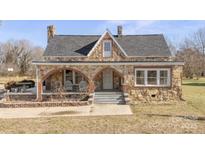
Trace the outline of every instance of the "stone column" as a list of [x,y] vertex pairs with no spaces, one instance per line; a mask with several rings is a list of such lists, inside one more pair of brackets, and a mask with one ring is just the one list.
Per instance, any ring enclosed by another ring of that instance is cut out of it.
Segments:
[[42,82],[40,76],[40,71],[38,66],[36,66],[36,101],[42,101],[42,90],[43,92]]
[[122,84],[122,90],[124,93],[128,93],[128,88],[129,88],[127,84]]
[[95,85],[93,81],[89,81],[88,92],[90,93],[94,93],[95,89]]

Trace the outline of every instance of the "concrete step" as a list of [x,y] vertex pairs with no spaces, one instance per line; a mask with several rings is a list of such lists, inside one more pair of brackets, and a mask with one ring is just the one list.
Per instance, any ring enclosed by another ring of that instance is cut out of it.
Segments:
[[99,104],[97,103],[101,104],[105,104],[104,103],[106,104],[108,103],[112,104],[110,103],[117,104],[122,104],[126,102],[122,100],[120,101],[95,101],[93,102]]
[[106,98],[102,99],[95,98],[95,101],[118,101],[125,100],[123,98],[119,99],[116,99],[112,98],[114,99],[110,98]]
[[125,103],[124,97],[122,92],[95,92],[94,98],[94,102],[97,103],[112,103],[116,104],[121,103]]
[[124,93],[120,92],[95,92],[95,95],[122,95]]
[[101,99],[106,98],[123,98],[123,96],[122,95],[116,96],[112,96],[102,95],[98,95],[94,97],[97,98],[103,98]]

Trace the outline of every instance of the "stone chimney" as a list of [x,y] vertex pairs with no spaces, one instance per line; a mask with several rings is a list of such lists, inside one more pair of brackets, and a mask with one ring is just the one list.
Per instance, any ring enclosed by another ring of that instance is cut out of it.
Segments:
[[122,26],[120,25],[121,26],[117,26],[117,33],[118,37],[122,37]]
[[48,43],[54,36],[56,32],[56,29],[54,25],[51,25],[47,27],[47,37],[48,41],[47,39]]

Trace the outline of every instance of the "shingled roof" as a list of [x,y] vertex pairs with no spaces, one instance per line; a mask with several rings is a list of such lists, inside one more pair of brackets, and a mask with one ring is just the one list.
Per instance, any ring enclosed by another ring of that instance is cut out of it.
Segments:
[[[114,34],[114,38],[126,53],[129,56],[153,56],[155,57],[160,56],[168,57],[166,56],[171,56],[171,53],[168,47],[163,35],[161,34],[155,34],[151,35],[124,35],[120,37]],[[99,35],[55,35],[49,42],[44,53],[44,56],[87,56],[90,51],[94,46],[98,40],[101,36]]]

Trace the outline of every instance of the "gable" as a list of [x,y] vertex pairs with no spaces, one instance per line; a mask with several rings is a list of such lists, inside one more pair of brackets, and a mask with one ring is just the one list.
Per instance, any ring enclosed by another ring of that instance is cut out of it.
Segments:
[[123,54],[124,56],[128,56],[127,55],[126,53],[116,40],[111,33],[107,30],[106,30],[96,43],[95,45],[89,53],[88,56],[92,55],[92,51],[93,53],[94,51],[99,44],[102,43],[103,40],[110,40],[114,43],[113,44],[117,46]]
[[[93,60],[97,60],[102,61],[106,60],[108,61],[121,60],[125,58],[126,56],[122,51],[119,46],[116,42],[110,35],[108,32],[106,33],[101,37],[93,48],[88,55],[88,59]],[[103,53],[104,51],[103,50],[104,42],[111,42],[111,50],[112,48],[111,56],[109,57],[104,57],[104,53]]]

